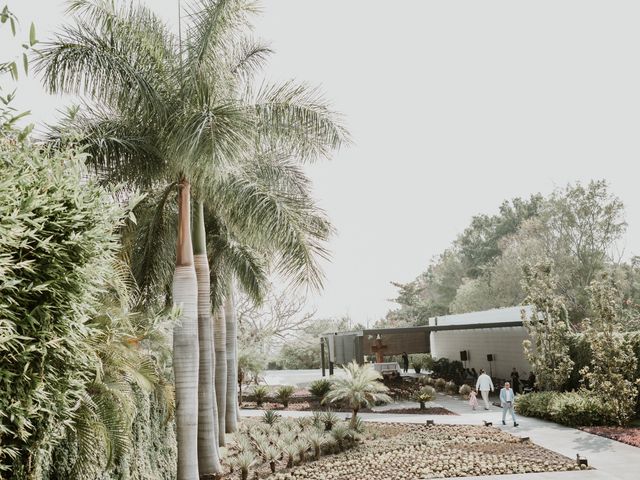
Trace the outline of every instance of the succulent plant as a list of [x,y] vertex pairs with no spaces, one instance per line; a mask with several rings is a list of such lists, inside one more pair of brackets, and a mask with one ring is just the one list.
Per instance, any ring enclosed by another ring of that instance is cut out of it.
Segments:
[[266,410],[263,415],[262,420],[266,425],[273,426],[281,417],[281,415],[277,412],[273,410]]

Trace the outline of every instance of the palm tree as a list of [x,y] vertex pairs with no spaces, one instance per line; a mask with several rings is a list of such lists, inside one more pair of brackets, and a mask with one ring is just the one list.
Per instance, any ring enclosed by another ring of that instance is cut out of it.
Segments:
[[393,400],[385,393],[389,389],[381,382],[382,376],[369,364],[360,366],[357,362],[353,361],[342,368],[344,375],[338,376],[334,379],[331,389],[326,395],[325,400],[331,403],[338,402],[345,402],[353,412],[350,422],[350,426],[353,430],[357,424],[357,414],[360,409],[370,407],[380,402],[389,403]]
[[[92,101],[66,123],[75,130],[74,140],[86,145],[90,164],[109,182],[126,182],[133,188],[167,186],[161,204],[166,208],[176,185],[179,189],[177,214],[178,232],[173,288],[169,296],[174,304],[182,306],[182,316],[174,334],[174,365],[176,380],[179,480],[197,478],[197,401],[199,360],[196,281],[189,229],[191,189],[235,233],[275,258],[277,268],[298,283],[305,282],[318,286],[321,280],[316,256],[325,254],[323,243],[330,231],[322,216],[317,213],[300,172],[285,163],[292,154],[304,160],[328,153],[346,140],[346,133],[316,91],[291,83],[252,91],[242,81],[268,52],[265,48],[247,41],[235,41],[246,26],[246,16],[253,10],[252,3],[239,0],[204,0],[193,4],[184,41],[175,37],[154,14],[140,4],[122,8],[106,0],[75,0],[69,5],[77,20],[43,50],[38,65],[51,92],[83,94]],[[281,162],[274,171],[270,167],[274,162],[259,163],[261,152]],[[265,190],[267,183],[282,185],[281,189]]]
[[198,287],[198,325],[199,347],[198,412],[198,449],[199,471],[218,474],[223,472],[218,449],[219,437],[217,400],[214,387],[215,363],[211,346],[214,340],[211,316],[210,285],[210,272],[207,254],[204,212],[203,202],[198,202],[195,216],[194,241],[195,265]]
[[225,428],[227,433],[232,433],[237,431],[238,411],[238,374],[237,351],[237,321],[235,307],[235,299],[233,289],[233,284],[230,284],[225,301],[224,307],[226,326],[226,343],[227,365],[227,372]]

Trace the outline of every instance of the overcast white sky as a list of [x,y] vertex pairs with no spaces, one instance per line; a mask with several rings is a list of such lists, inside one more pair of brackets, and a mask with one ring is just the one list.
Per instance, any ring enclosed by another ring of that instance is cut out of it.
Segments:
[[[270,80],[300,79],[321,86],[335,108],[345,115],[356,145],[339,153],[333,161],[310,167],[317,197],[339,230],[331,245],[333,260],[326,268],[326,289],[311,302],[322,316],[350,314],[354,321],[373,322],[394,305],[386,301],[396,293],[389,281],[408,281],[424,270],[430,258],[445,249],[476,213],[494,213],[503,199],[550,191],[569,182],[605,178],[627,207],[626,253],[640,253],[640,197],[638,160],[640,153],[640,28],[640,1],[515,1],[329,0],[264,0],[263,13],[256,21],[256,34],[269,41],[276,52],[266,72]],[[64,20],[63,2],[56,0],[7,0],[25,24],[34,20],[42,41]],[[21,103],[32,110],[36,121],[50,120],[60,101],[48,98],[33,80],[20,88]],[[177,21],[177,0],[147,0],[149,4],[174,25]]]

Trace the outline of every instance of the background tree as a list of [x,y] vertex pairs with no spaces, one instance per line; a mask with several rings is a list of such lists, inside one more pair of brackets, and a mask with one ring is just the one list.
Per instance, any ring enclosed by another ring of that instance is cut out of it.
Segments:
[[618,316],[620,295],[612,281],[607,275],[600,279],[594,280],[588,289],[593,317],[582,322],[584,335],[590,347],[591,355],[590,365],[583,368],[580,372],[587,387],[596,395],[601,397],[611,409],[613,420],[620,425],[626,425],[634,416],[638,393],[638,379],[634,377],[638,364],[632,342],[621,332]]
[[522,309],[522,320],[531,340],[525,340],[523,344],[524,350],[532,369],[536,376],[536,385],[543,390],[560,390],[570,376],[574,363],[569,356],[570,336],[571,331],[568,317],[568,313],[561,297],[555,293],[556,281],[551,263],[540,263],[535,265],[525,265],[523,269],[525,280],[525,289],[527,293],[526,304],[532,307],[530,317],[526,316],[526,311]]

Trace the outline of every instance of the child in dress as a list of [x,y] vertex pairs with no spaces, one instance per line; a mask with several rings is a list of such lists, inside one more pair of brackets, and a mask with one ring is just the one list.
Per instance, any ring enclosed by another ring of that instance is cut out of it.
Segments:
[[469,395],[469,404],[472,408],[472,410],[476,410],[477,405],[478,407],[477,394],[475,388],[472,388],[472,389]]

